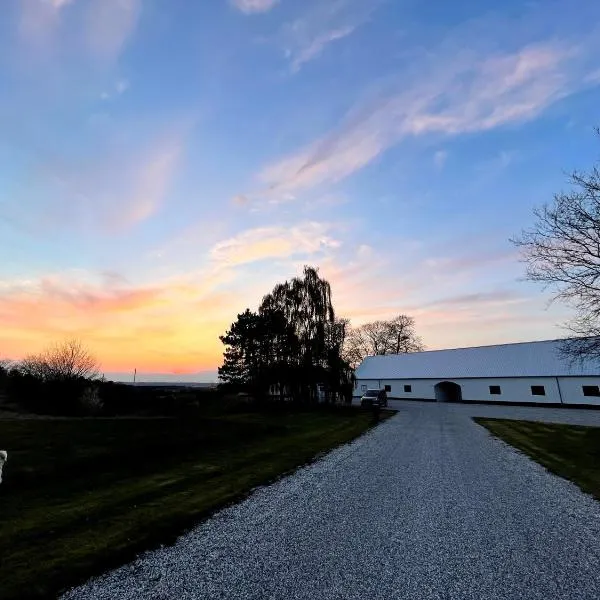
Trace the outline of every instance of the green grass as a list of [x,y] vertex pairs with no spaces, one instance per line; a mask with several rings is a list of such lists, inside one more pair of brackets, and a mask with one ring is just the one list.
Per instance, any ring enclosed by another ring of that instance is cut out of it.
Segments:
[[370,414],[352,409],[240,414],[204,419],[87,419],[0,421],[0,446],[10,451],[0,492],[0,599],[51,597],[95,574],[128,561],[141,551],[173,542],[177,536],[221,507],[238,500],[255,487],[268,482],[312,460],[316,456],[358,436],[373,424]]
[[584,491],[592,495],[600,501],[600,428],[582,426],[499,419],[475,418],[476,422],[488,429],[492,434],[520,450],[552,472],[577,484]]

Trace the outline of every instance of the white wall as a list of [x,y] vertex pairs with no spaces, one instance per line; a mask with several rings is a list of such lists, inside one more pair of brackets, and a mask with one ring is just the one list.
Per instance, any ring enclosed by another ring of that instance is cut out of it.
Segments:
[[[448,381],[456,383],[461,386],[463,400],[467,401],[524,402],[547,403],[561,403],[561,393],[563,403],[570,404],[583,404],[600,405],[600,397],[583,396],[582,385],[600,385],[600,377],[563,377],[559,378],[551,377],[541,377],[539,378],[488,378],[466,379],[448,379],[364,380],[358,380],[354,392],[354,396],[357,401],[362,393],[362,386],[366,386],[366,389],[381,388],[388,384],[392,388],[387,397],[394,399],[422,399],[435,400],[435,385],[443,381]],[[530,394],[533,385],[542,385],[545,389],[545,396],[539,396]],[[490,394],[489,385],[499,385],[501,389],[501,395]],[[404,385],[411,385],[412,389],[410,393],[404,391]]]
[[581,404],[600,405],[600,397],[588,396],[583,395],[582,386],[600,386],[600,377],[560,377],[558,378],[564,404]]

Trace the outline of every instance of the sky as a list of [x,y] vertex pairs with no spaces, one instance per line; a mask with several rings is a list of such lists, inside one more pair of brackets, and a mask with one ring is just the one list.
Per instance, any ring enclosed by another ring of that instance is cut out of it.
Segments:
[[455,0],[202,0],[1,0],[0,16],[0,357],[18,359],[65,338],[78,337],[97,356],[107,377],[154,380],[213,381],[224,350],[218,338],[247,306],[254,310],[275,284],[299,274],[304,264],[315,265],[331,284],[336,312],[356,325],[402,313],[412,315],[428,350],[562,337],[570,308],[549,301],[553,292],[522,280],[525,267],[509,239],[534,223],[532,210],[568,188],[568,172],[589,169],[600,157],[600,143],[593,129],[600,124],[600,3],[583,0]]

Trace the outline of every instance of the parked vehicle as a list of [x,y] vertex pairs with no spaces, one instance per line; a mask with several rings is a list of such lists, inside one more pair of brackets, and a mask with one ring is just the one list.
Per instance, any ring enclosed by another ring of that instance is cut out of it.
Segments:
[[378,407],[380,408],[387,407],[387,392],[383,389],[373,389],[365,391],[361,398],[361,407]]

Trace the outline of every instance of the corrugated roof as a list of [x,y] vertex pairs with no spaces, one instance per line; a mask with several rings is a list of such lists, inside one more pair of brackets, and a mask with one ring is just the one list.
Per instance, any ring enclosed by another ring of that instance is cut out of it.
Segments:
[[593,360],[573,363],[561,356],[558,350],[562,340],[550,340],[453,349],[428,351],[404,354],[366,357],[356,371],[356,379],[397,379],[442,378],[446,379],[488,377],[530,377],[553,376],[600,376],[600,363]]

